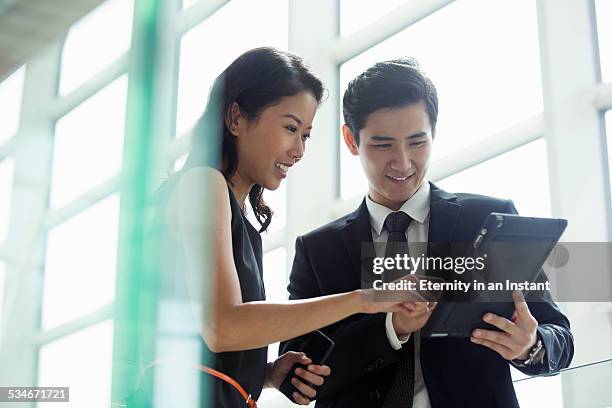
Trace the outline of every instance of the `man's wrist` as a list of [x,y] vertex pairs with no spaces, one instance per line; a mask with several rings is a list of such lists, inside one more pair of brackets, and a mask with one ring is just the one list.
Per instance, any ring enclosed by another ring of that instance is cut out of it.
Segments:
[[526,356],[521,356],[522,358],[513,359],[512,362],[516,365],[520,367],[524,367],[538,364],[542,364],[544,359],[545,353],[545,349],[542,341],[537,337],[535,343],[528,351]]
[[514,361],[518,361],[523,362],[529,358],[529,354],[532,349],[537,343],[537,337],[536,340],[528,347],[525,350],[522,354],[513,359]]
[[399,321],[400,317],[395,313],[392,313],[391,321],[392,321],[393,328],[395,332],[398,337],[409,337],[411,333],[411,331],[402,327]]
[[385,323],[385,328],[387,337],[393,349],[397,350],[401,349],[403,344],[407,342],[410,335],[405,335],[399,336],[395,329],[392,321],[394,313],[389,311],[386,316]]

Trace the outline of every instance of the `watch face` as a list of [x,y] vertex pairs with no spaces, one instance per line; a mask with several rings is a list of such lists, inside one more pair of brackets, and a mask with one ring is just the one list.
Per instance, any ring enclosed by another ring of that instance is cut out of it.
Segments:
[[527,365],[532,364],[536,362],[538,363],[542,363],[545,351],[545,350],[541,341],[542,340],[538,340],[538,341],[529,354],[529,358],[526,362]]

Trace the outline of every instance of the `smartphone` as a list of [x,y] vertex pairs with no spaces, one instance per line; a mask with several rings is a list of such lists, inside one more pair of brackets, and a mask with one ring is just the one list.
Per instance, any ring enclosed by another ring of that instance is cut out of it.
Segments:
[[[335,343],[327,336],[320,331],[314,331],[307,336],[300,345],[298,350],[293,351],[304,352],[309,359],[310,357],[312,364],[323,365],[328,358],[335,345]],[[281,385],[280,390],[283,394],[289,398],[292,402],[296,402],[293,397],[293,392],[298,391],[296,387],[291,383],[291,379],[296,376],[295,371],[298,367],[307,370],[307,366],[297,362],[291,369]],[[311,386],[313,385],[298,377],[303,382]]]

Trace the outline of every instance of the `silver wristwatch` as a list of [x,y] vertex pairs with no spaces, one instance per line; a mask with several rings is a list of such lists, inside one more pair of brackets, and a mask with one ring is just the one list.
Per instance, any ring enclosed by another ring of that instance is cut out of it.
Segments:
[[544,360],[545,353],[545,349],[541,340],[539,338],[536,343],[530,350],[528,354],[528,358],[524,361],[516,359],[512,360],[518,366],[529,366],[537,364],[543,364]]

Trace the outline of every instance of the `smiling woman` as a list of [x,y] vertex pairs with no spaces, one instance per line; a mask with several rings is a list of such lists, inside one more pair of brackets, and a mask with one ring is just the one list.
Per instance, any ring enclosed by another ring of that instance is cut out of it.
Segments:
[[265,231],[271,221],[272,212],[263,200],[263,189],[276,190],[281,182],[268,179],[275,174],[285,174],[276,164],[293,165],[303,154],[305,140],[309,137],[315,112],[323,93],[322,83],[309,72],[299,57],[270,48],[259,48],[245,53],[233,62],[214,83],[208,108],[195,127],[192,151],[185,166],[185,170],[208,164],[202,152],[215,141],[207,127],[219,123],[222,148],[221,164],[217,167],[231,184],[236,183],[240,202],[244,203],[247,194],[254,213],[261,226],[260,232]]
[[[237,157],[241,158],[240,166],[236,165],[236,177],[231,181],[240,202],[244,202],[251,186],[258,185],[269,190],[275,190],[279,187],[281,180],[285,178],[289,168],[299,161],[304,154],[306,140],[310,137],[310,133],[318,102],[316,97],[310,91],[302,91],[295,95],[283,97],[278,103],[264,110],[258,118],[249,118],[248,114],[242,112],[237,102],[232,103],[226,119],[229,125],[229,138],[235,141]],[[227,158],[228,164],[231,159]]]

